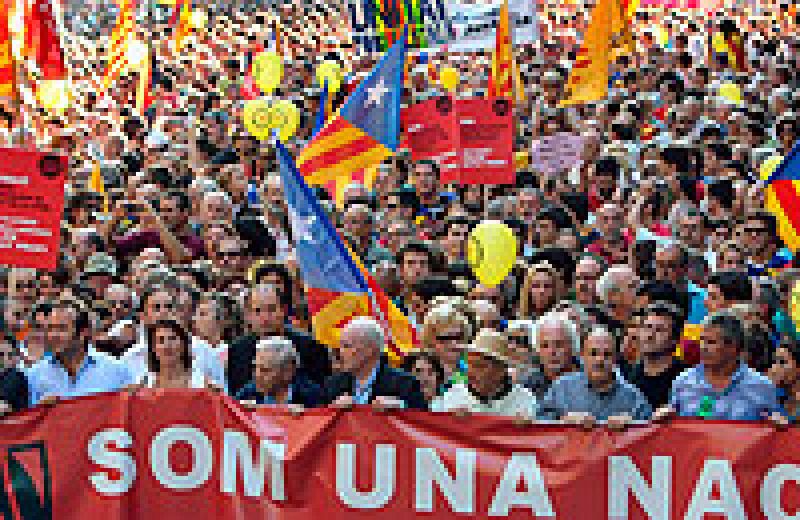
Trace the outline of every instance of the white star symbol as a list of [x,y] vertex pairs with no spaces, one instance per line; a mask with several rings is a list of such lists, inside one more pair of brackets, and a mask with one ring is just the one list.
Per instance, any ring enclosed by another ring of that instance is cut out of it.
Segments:
[[312,215],[304,216],[299,215],[294,209],[290,209],[289,214],[291,223],[291,227],[296,240],[300,240],[311,243],[315,242],[313,234],[313,228],[316,216]]
[[379,106],[382,102],[383,96],[389,92],[384,83],[384,78],[381,78],[379,82],[373,87],[367,90],[368,98],[366,104],[368,106],[372,105]]

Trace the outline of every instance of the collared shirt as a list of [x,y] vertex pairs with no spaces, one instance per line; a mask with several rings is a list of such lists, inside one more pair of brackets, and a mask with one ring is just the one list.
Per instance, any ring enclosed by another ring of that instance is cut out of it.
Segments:
[[291,403],[294,391],[292,383],[288,387],[286,397],[282,402],[278,402],[278,401],[274,396],[270,395],[263,395],[263,402],[258,404],[276,405],[281,404],[286,404]]
[[[670,404],[680,416],[695,416],[704,415],[712,419],[747,421],[758,421],[763,419],[765,414],[768,415],[779,410],[777,389],[767,378],[742,363],[734,373],[728,386],[723,391],[716,391],[706,379],[703,364],[698,365],[686,371],[674,381],[671,393]],[[701,410],[705,403],[710,403],[711,410]]]
[[85,356],[84,360],[73,379],[54,355],[48,353],[43,358],[27,371],[30,396],[29,401],[31,406],[35,406],[43,398],[47,396],[55,396],[63,398],[72,398],[97,393],[117,391],[134,382],[129,369],[119,362],[89,354]]
[[372,393],[373,387],[380,369],[380,361],[375,366],[366,382],[362,386],[357,379],[354,383],[354,391],[353,400],[355,404],[368,404]]
[[547,420],[559,420],[569,413],[589,413],[598,420],[605,420],[609,417],[626,414],[631,416],[635,420],[648,420],[653,410],[642,393],[615,373],[615,379],[610,389],[606,392],[597,392],[590,384],[584,372],[578,372],[565,375],[556,380],[549,389],[540,403],[537,418]]

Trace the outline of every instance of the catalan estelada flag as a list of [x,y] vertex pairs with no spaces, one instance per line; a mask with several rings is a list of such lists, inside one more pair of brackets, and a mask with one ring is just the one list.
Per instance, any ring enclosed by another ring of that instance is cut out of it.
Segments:
[[797,142],[787,156],[774,171],[767,180],[765,188],[765,208],[776,216],[779,236],[790,250],[797,251],[800,247],[800,142]]
[[567,85],[565,98],[561,103],[562,107],[605,99],[608,92],[609,66],[618,54],[625,52],[629,53],[633,52],[633,40],[630,28],[630,21],[624,13],[620,0],[599,0],[592,11],[591,18],[583,43],[577,54]]
[[318,341],[330,347],[338,347],[341,328],[353,318],[359,316],[371,316],[383,324],[387,339],[387,354],[394,363],[400,361],[404,353],[414,348],[416,341],[416,333],[408,320],[380,288],[358,258],[346,245],[330,221],[313,193],[297,169],[291,156],[284,146],[278,141],[276,148],[284,190],[284,195],[289,213],[296,258],[303,276],[313,331]]
[[123,71],[127,69],[127,57],[129,44],[133,35],[134,27],[134,0],[120,0],[119,11],[116,24],[108,44],[108,60],[103,81],[103,85],[106,89],[120,76]]
[[310,142],[298,159],[297,165],[309,184],[323,184],[337,178],[351,175],[356,171],[381,162],[395,152],[399,143],[400,127],[400,111],[407,46],[405,38],[401,38],[384,56],[369,75],[348,98],[342,107]]
[[12,51],[12,41],[9,24],[10,20],[11,6],[12,0],[0,0],[0,97],[16,99],[17,95],[16,82],[16,71],[14,59]]

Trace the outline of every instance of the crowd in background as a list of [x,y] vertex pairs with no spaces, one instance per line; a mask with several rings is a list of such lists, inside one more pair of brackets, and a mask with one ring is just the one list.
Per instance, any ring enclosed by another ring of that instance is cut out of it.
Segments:
[[[664,420],[673,415],[790,424],[800,411],[800,349],[790,301],[799,273],[779,236],[777,219],[765,209],[761,166],[770,156],[787,155],[798,137],[798,18],[793,6],[772,2],[692,10],[640,8],[633,21],[637,53],[619,58],[610,71],[611,89],[606,100],[568,108],[558,107],[591,10],[589,4],[539,3],[540,41],[515,47],[528,100],[515,106],[517,153],[526,153],[535,139],[565,131],[586,137],[583,158],[572,170],[547,174],[520,163],[514,186],[459,186],[440,183],[440,164],[412,160],[405,150],[378,166],[372,185],[351,183],[338,203],[322,189],[316,190],[334,224],[415,327],[421,345],[395,367],[383,355],[387,339],[379,323],[362,317],[344,327],[338,348],[330,349],[315,341],[273,148],[248,135],[241,120],[245,55],[279,29],[279,44],[286,59],[285,78],[274,96],[294,101],[301,110],[301,129],[286,145],[295,154],[306,144],[317,112],[320,88],[314,81],[314,68],[324,59],[339,60],[354,83],[376,60],[361,55],[347,34],[347,13],[337,2],[206,4],[208,22],[176,57],[169,49],[168,9],[142,10],[139,28],[158,53],[153,106],[144,117],[133,112],[136,75],[124,76],[108,94],[92,90],[115,14],[93,2],[67,3],[66,53],[76,93],[66,112],[55,116],[29,106],[1,113],[0,136],[9,145],[57,149],[71,157],[60,259],[57,270],[4,269],[1,277],[4,337],[0,343],[0,408],[5,413],[96,392],[150,388],[206,388],[230,394],[248,405],[283,404],[299,407],[366,404],[563,421],[590,427],[599,420],[620,428],[635,420]],[[519,255],[512,273],[497,287],[483,287],[465,260],[469,231],[484,219],[502,220],[517,233]],[[460,71],[460,96],[485,95],[492,49],[480,53],[431,52],[435,66],[452,65]],[[727,58],[712,51],[709,37],[724,19],[735,21],[745,37],[746,71],[736,72]],[[405,105],[443,93],[422,64],[411,67]],[[90,174],[99,164],[109,200],[89,188]],[[736,83],[742,100],[723,96],[720,85]]]

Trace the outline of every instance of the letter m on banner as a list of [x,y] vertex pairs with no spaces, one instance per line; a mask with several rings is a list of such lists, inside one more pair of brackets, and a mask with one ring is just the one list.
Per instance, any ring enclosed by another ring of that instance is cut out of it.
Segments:
[[35,442],[29,444],[11,445],[0,448],[0,518],[7,520],[52,520],[52,481],[44,442]]

